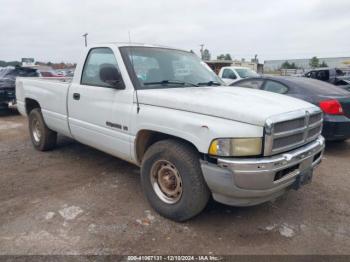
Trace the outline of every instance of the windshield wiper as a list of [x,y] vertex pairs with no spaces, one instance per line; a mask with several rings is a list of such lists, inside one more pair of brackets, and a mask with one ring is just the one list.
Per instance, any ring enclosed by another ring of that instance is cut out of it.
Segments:
[[207,82],[201,82],[196,84],[199,86],[203,85],[212,86],[221,86],[222,84],[216,81],[209,81]]
[[198,85],[194,84],[194,83],[182,81],[172,80],[161,80],[163,81],[149,82],[144,82],[143,85],[159,85],[176,84],[184,85],[197,86],[198,88]]

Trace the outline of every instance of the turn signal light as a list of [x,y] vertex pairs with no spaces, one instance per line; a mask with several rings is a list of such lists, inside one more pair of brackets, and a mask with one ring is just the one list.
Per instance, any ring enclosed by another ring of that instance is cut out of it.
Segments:
[[343,115],[343,109],[341,105],[338,100],[332,99],[334,100],[329,100],[321,101],[319,105],[320,105],[320,107],[323,111],[324,113],[332,115]]

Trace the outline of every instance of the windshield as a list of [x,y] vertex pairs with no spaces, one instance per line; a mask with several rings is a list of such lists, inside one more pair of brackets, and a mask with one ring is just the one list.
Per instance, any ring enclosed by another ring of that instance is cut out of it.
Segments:
[[148,47],[121,47],[120,49],[124,60],[134,84],[137,89],[171,88],[178,87],[209,86],[213,85],[214,86],[225,85],[219,77],[202,61],[194,54],[189,52],[171,49]]
[[237,68],[239,69],[235,69],[240,77],[243,78],[254,77],[258,77],[259,75],[257,73],[250,69],[246,68]]

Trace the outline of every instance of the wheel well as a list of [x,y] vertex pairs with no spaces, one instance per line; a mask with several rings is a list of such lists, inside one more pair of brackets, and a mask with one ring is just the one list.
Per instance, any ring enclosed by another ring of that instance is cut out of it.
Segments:
[[40,104],[35,100],[33,99],[27,98],[25,99],[26,111],[27,115],[29,115],[29,114],[32,110],[36,108],[40,108]]
[[155,131],[149,130],[142,130],[138,132],[136,140],[136,145],[135,149],[136,157],[138,163],[141,163],[144,155],[148,148],[155,143],[159,141],[172,138],[177,140],[182,141],[190,145],[198,152],[198,150],[194,144],[188,141],[178,137],[163,133]]

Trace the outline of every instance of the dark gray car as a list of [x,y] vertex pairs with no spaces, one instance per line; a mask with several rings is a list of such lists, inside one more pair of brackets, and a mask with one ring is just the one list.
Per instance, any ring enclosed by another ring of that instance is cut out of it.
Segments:
[[324,113],[324,121],[322,135],[328,140],[344,140],[350,138],[350,92],[347,91],[341,88],[322,81],[300,77],[281,77],[263,76],[261,77],[244,79],[231,84],[231,86],[235,86],[251,88],[264,90],[277,93],[284,94],[307,101],[320,107]]
[[343,88],[348,88],[349,86],[350,77],[345,74],[341,69],[335,68],[318,68],[308,71],[305,75],[304,73],[304,77],[312,78],[330,83],[334,85],[339,86]]
[[16,77],[37,77],[38,73],[36,69],[22,67],[16,66],[18,67],[11,67],[1,68],[0,71],[0,110],[2,109],[6,109],[8,106],[9,102],[14,102],[15,100],[15,85]]

